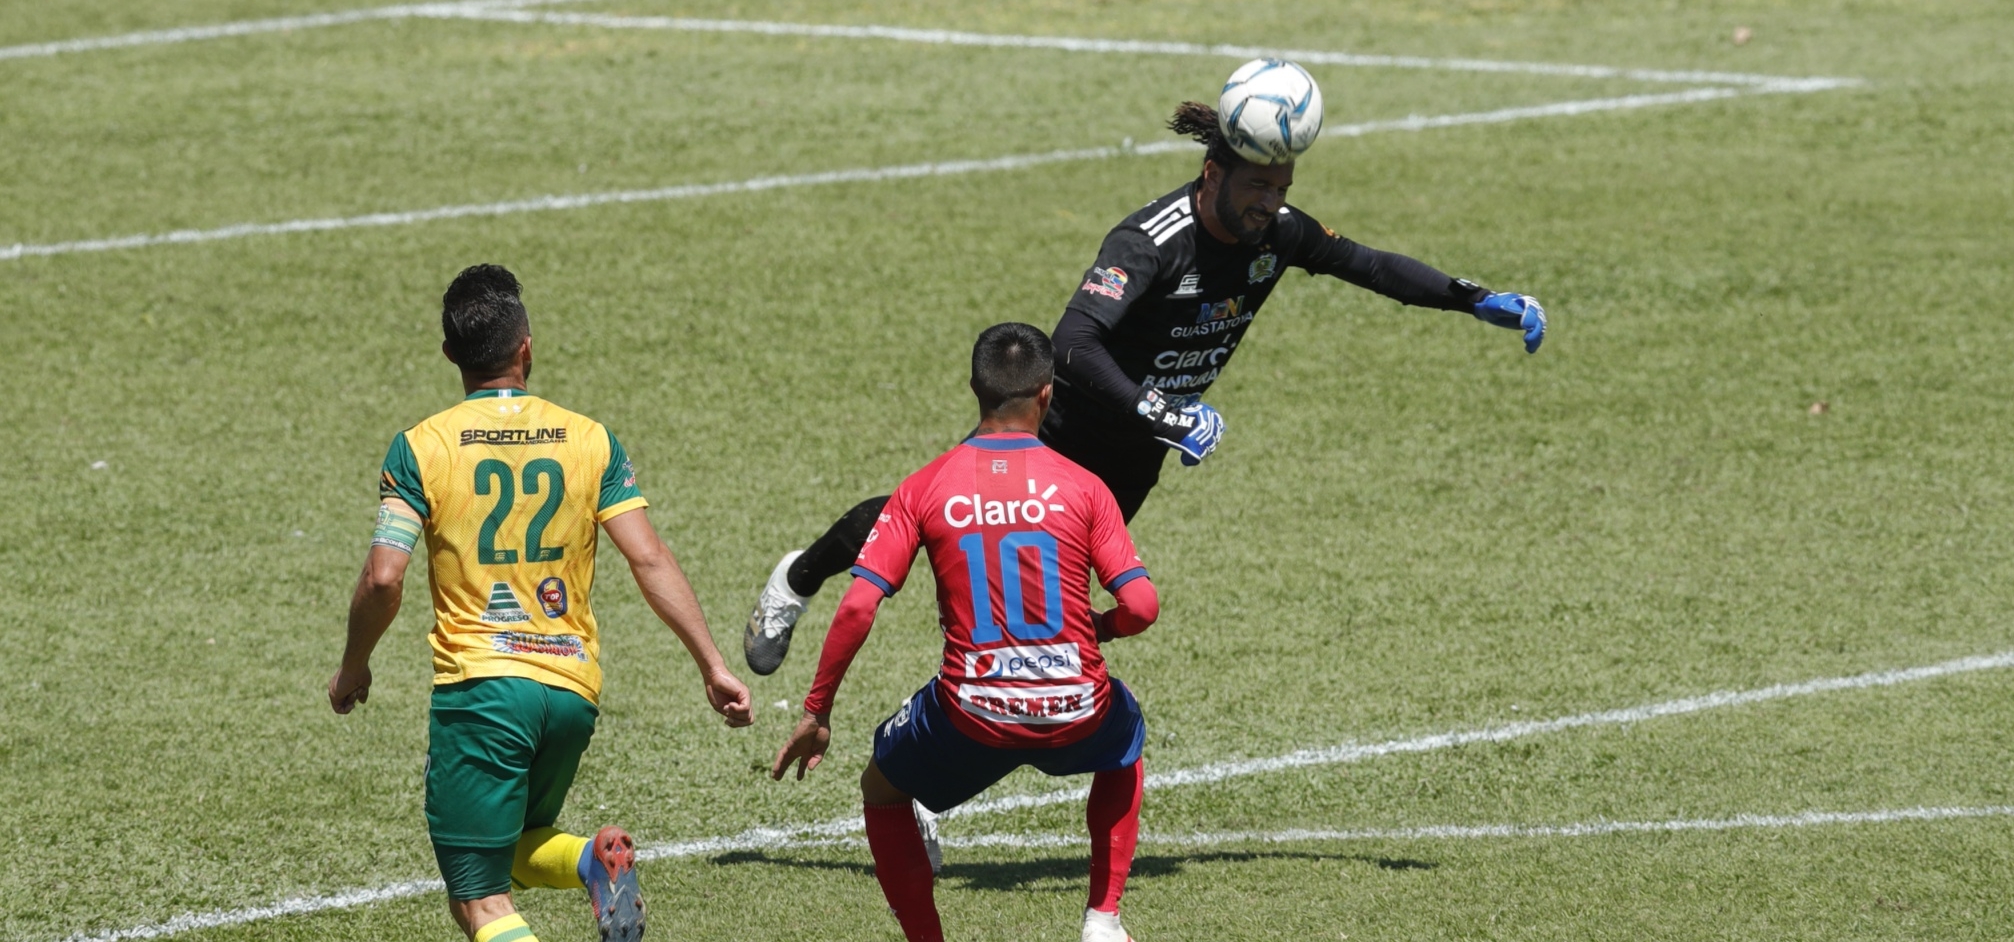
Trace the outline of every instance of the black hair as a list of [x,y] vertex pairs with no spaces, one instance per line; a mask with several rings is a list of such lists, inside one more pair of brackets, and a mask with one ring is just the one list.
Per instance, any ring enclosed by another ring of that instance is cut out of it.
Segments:
[[520,299],[521,286],[511,272],[499,265],[479,264],[465,269],[458,274],[443,296],[442,328],[447,347],[454,362],[464,370],[480,376],[495,376],[508,368],[521,343],[529,333],[528,318]]
[[1217,111],[1208,105],[1194,101],[1185,101],[1178,106],[1167,125],[1170,131],[1190,137],[1205,147],[1205,161],[1216,163],[1227,172],[1249,162],[1232,148],[1222,134]]
[[971,385],[985,414],[995,413],[1016,400],[1032,398],[1053,381],[1054,359],[1052,342],[1042,330],[1024,323],[1009,322],[992,326],[981,333],[973,348]]

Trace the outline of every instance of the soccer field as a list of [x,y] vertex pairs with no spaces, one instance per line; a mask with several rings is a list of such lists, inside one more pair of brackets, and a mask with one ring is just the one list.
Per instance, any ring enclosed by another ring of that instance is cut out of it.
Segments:
[[[1159,127],[1258,50],[1292,50],[1324,88],[1328,130],[1299,166],[1292,201],[1344,235],[1546,303],[1554,330],[1539,354],[1469,317],[1407,308],[1331,279],[1287,278],[1210,399],[1230,423],[1223,447],[1196,470],[1174,464],[1131,528],[1164,599],[1161,624],[1106,651],[1147,711],[1149,788],[1124,917],[1139,939],[2014,939],[2014,481],[2010,221],[2014,221],[2014,19],[1993,0],[1502,0],[1012,3],[599,0],[341,8],[370,0],[75,0],[0,11],[0,352],[15,458],[1,481],[4,677],[0,677],[0,938],[27,940],[453,940],[421,814],[430,619],[422,564],[376,660],[372,701],[338,718],[325,698],[390,436],[460,397],[439,347],[439,293],[463,265],[493,260],[524,279],[538,355],[532,390],[611,426],[759,711],[754,729],[721,729],[675,639],[654,620],[610,548],[596,597],[608,681],[600,727],[560,825],[624,824],[647,848],[654,938],[897,940],[856,823],[871,727],[932,674],[940,648],[928,589],[896,596],[840,694],[829,762],[803,782],[768,781],[839,591],[818,597],[783,670],[760,679],[740,668],[739,626],[774,558],[940,452],[972,425],[966,358],[977,330],[1004,319],[1051,327],[1112,223],[1195,174],[1200,157]],[[951,818],[938,900],[954,940],[1073,940],[1084,903],[1083,782],[1023,771]],[[541,939],[594,936],[577,894],[519,894]]]

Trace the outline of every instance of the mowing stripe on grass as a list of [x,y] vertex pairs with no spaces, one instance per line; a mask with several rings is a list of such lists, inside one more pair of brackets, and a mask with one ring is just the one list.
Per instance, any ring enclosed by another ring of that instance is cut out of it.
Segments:
[[56,56],[63,54],[141,46],[169,44],[334,26],[361,22],[419,17],[439,18],[483,10],[574,2],[579,0],[466,0],[462,2],[402,5],[138,32],[108,36],[0,47],[0,60]]
[[[1628,708],[1362,745],[1349,744],[1248,761],[1221,763],[1147,776],[1147,788],[1195,784],[1279,770],[1447,748],[1472,743],[1498,742],[1568,729],[1630,723],[1721,708],[1831,692],[1891,686],[1941,677],[2014,666],[2014,650],[1996,654],[1956,659],[1922,667],[1882,671],[1739,691],[1726,691]],[[1669,822],[1605,822],[1558,826],[1446,826],[1388,830],[1263,832],[1299,835],[1277,841],[1544,836],[1579,836],[1637,831],[1694,831],[1980,817],[2014,814],[2014,808],[1992,806],[1980,808],[1924,808],[1848,813],[1814,812],[1785,817],[1743,815],[1728,819]],[[265,906],[181,915],[161,923],[70,937],[64,942],[109,942],[166,937],[183,932],[251,923],[279,917],[364,906],[441,890],[440,880],[413,880],[380,887],[286,900]],[[746,850],[825,846],[855,841],[863,821],[856,816],[785,829],[756,828],[734,836],[650,845],[637,850],[641,859],[688,857]],[[974,802],[946,813],[950,817],[1036,807],[1083,799],[1089,789],[1064,789],[1033,795],[1005,797]],[[958,838],[947,835],[943,842],[951,846],[986,846],[1006,839],[986,836]],[[1261,832],[1233,832],[1221,842],[1266,840]],[[1211,835],[1170,835],[1166,842],[1201,841]]]
[[[502,202],[447,206],[420,210],[227,226],[44,244],[18,244],[0,247],[0,261],[40,257],[360,228],[399,226],[453,219],[579,209],[615,204],[636,204],[789,188],[1019,170],[1054,163],[1107,159],[1128,155],[1154,155],[1199,148],[1190,141],[1163,141],[1135,146],[1087,148],[974,160],[960,160],[763,177],[722,183],[681,185],[650,189],[549,196]],[[1472,113],[1411,117],[1326,128],[1325,135],[1348,137],[1391,131],[1412,131],[1702,102],[1745,94],[1743,90],[1722,88],[1561,102]]]
[[893,41],[929,44],[1115,54],[1179,55],[1239,58],[1283,58],[1306,64],[1523,74],[1684,84],[1733,84],[1785,90],[1815,91],[1861,84],[1859,79],[1828,77],[1787,77],[1725,72],[1634,69],[1589,65],[1412,56],[1367,55],[1317,50],[1283,49],[1241,45],[981,33],[871,25],[854,26],[753,21],[463,8],[420,15],[556,25],[577,25],[621,29],[643,29]]

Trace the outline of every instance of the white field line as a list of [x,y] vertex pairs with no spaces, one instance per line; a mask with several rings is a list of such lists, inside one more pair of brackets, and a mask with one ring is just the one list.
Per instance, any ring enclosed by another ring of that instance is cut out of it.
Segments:
[[374,888],[350,890],[330,895],[289,899],[266,906],[202,913],[184,913],[163,922],[89,935],[80,934],[69,937],[65,942],[118,942],[122,940],[163,938],[183,933],[251,923],[289,916],[371,905],[442,891],[445,885],[439,878],[396,883]]
[[[2014,806],[1977,806],[1973,807],[1922,807],[1856,812],[1807,812],[1791,815],[1742,815],[1721,819],[1683,819],[1659,821],[1600,821],[1560,825],[1445,825],[1384,829],[1287,829],[1276,831],[1141,833],[1141,845],[1200,847],[1240,844],[1332,843],[1383,840],[1460,840],[1596,836],[1641,833],[1675,833],[1954,820],[2014,816]],[[289,900],[267,906],[221,912],[184,914],[162,923],[70,938],[64,942],[110,942],[167,937],[184,932],[218,928],[329,910],[350,908],[434,893],[444,888],[441,880],[421,880],[318,897]],[[866,841],[858,836],[794,838],[778,835],[768,838],[660,846],[659,851],[678,847],[678,851],[654,854],[653,858],[705,856],[738,851],[865,847]],[[943,837],[942,844],[955,848],[1080,848],[1089,843],[1085,834],[990,834]]]
[[1278,49],[1241,45],[996,34],[869,25],[859,26],[525,11],[523,7],[556,5],[580,0],[465,0],[458,2],[402,5],[130,33],[0,48],[0,60],[291,31],[367,21],[415,17],[485,19],[525,23],[898,41],[932,44],[1118,54],[1195,55],[1238,58],[1279,57],[1313,64],[1523,74],[1665,83],[1743,85],[1778,91],[1818,91],[1864,84],[1859,78],[1790,77],[1714,71],[1634,69],[1593,65],[1411,56],[1366,55],[1320,50]]
[[[1354,761],[1394,754],[1423,752],[1473,743],[1491,743],[1576,728],[1618,725],[1721,708],[1839,691],[1884,687],[1953,675],[2014,666],[2014,650],[1997,654],[1962,658],[1922,667],[1875,672],[1739,691],[1727,691],[1627,708],[1362,745],[1346,744],[1263,759],[1215,764],[1147,776],[1146,788],[1197,784],[1286,769]],[[1561,826],[1450,826],[1389,830],[1264,832],[1298,835],[1277,841],[1590,835],[1634,831],[1718,830],[1739,827],[1778,827],[1975,817],[2014,813],[2014,808],[1989,808],[1927,809],[1846,813],[1813,812],[1789,817],[1743,816],[1714,822],[1606,822]],[[362,906],[431,893],[442,888],[439,880],[416,880],[319,896],[295,898],[260,907],[183,914],[164,922],[93,934],[72,935],[64,942],[108,942],[165,937],[183,932],[251,923],[279,917]],[[652,845],[639,849],[639,857],[648,860],[766,849],[825,846],[854,842],[863,821],[856,815],[790,828],[756,828],[738,835]],[[1081,800],[1089,789],[1062,789],[1044,793],[977,801],[953,810],[946,817],[991,813]],[[1013,836],[945,836],[949,846],[996,846],[1012,840],[1036,840]],[[1174,843],[1210,840],[1208,835],[1173,835],[1156,839]],[[1220,841],[1267,839],[1257,832],[1239,832]]]
[[[1221,763],[1147,775],[1146,788],[1194,785],[1295,768],[1354,762],[1396,754],[1433,751],[1478,743],[1495,743],[1578,728],[1620,725],[1735,706],[1830,692],[1889,686],[1963,673],[2014,666],[2014,650],[1992,655],[1968,657],[1922,667],[1883,671],[1740,691],[1725,691],[1628,708],[1366,744],[1349,743],[1258,759]],[[1045,806],[1084,799],[1089,788],[1070,788],[1029,795],[1008,796],[969,803],[947,813],[947,817]]]
[[[578,209],[614,204],[646,203],[790,188],[1020,170],[1053,163],[1107,159],[1127,155],[1154,155],[1197,148],[1189,141],[1161,141],[1135,146],[1086,148],[973,160],[948,161],[761,177],[721,183],[680,185],[649,189],[534,197],[529,199],[352,216],[304,219],[275,223],[245,223],[209,229],[194,229],[65,242],[0,246],[0,260],[133,249],[162,245],[200,243],[252,237],[406,225],[452,219]],[[1352,137],[1388,131],[1414,131],[1700,102],[1746,94],[1740,89],[1712,88],[1677,92],[1574,101],[1450,115],[1418,116],[1325,128],[1325,136]]]
[[488,9],[498,9],[571,2],[580,0],[467,0],[459,2],[401,5],[267,19],[241,21],[13,46],[0,47],[0,60],[56,56],[63,54],[152,45],[159,45],[326,27],[362,22],[420,17],[439,18]]
[[[1642,833],[1711,832],[1745,829],[1779,829],[1821,826],[1952,820],[2014,816],[2014,806],[1920,807],[1854,812],[1805,812],[1792,815],[1744,814],[1722,819],[1681,819],[1657,821],[1598,821],[1559,825],[1436,825],[1406,828],[1368,829],[1290,829],[1267,831],[1141,833],[1139,843],[1194,847],[1233,844],[1269,844],[1403,840],[1467,840],[1501,838],[1582,837]],[[941,845],[956,848],[1074,848],[1088,845],[1088,837],[1082,833],[1021,834],[1016,832],[941,837]],[[733,848],[739,850],[839,847],[866,847],[866,840],[859,835],[781,840]]]
[[[1230,844],[1270,844],[1404,840],[1467,840],[1504,838],[1588,837],[1620,834],[1710,832],[1746,829],[1781,829],[1821,826],[1955,820],[2014,816],[2014,806],[1920,807],[1853,812],[1806,812],[1790,815],[1744,814],[1722,819],[1681,819],[1657,821],[1598,821],[1559,825],[1443,825],[1381,829],[1289,829],[1270,831],[1141,833],[1140,843],[1194,847]],[[1074,848],[1088,845],[1085,833],[1024,834],[993,833],[958,837],[944,836],[940,841],[946,847]],[[788,847],[866,846],[864,837],[809,839],[775,846]]]
[[[1854,812],[1807,812],[1791,815],[1766,815],[1744,814],[1722,819],[1683,819],[1659,821],[1599,821],[1560,825],[1446,825],[1385,829],[1316,830],[1292,829],[1270,832],[1236,832],[1142,835],[1143,842],[1196,846],[1231,843],[1272,843],[1373,840],[1468,839],[1535,837],[1579,837],[1634,833],[1707,832],[1743,829],[1776,829],[1833,825],[1872,824],[2014,816],[2014,806],[1920,807]],[[1004,845],[1016,835],[984,835],[974,838],[974,846]]]
[[755,21],[466,8],[426,14],[431,16],[624,29],[642,29],[897,41],[929,44],[1115,54],[1215,56],[1243,59],[1266,57],[1285,58],[1306,64],[1523,74],[1684,84],[1727,84],[1764,87],[1780,90],[1816,91],[1862,84],[1860,79],[1824,77],[1798,78],[1727,72],[1632,69],[1605,66],[1452,58],[1372,55],[1237,45],[981,33],[871,25],[851,26]]

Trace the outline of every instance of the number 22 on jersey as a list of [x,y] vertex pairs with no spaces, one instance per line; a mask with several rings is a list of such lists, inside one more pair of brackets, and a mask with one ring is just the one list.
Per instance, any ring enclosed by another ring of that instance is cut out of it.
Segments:
[[[485,497],[495,494],[497,499],[480,528],[478,542],[478,560],[485,565],[517,564],[520,558],[518,549],[496,547],[498,532],[513,510],[519,476],[509,464],[497,459],[484,459],[474,468],[474,494]],[[544,531],[563,501],[565,491],[563,466],[549,458],[537,458],[526,463],[521,473],[522,491],[528,497],[544,494],[545,499],[526,527],[524,538],[524,561],[528,563],[554,562],[563,559],[564,547],[541,545]]]

